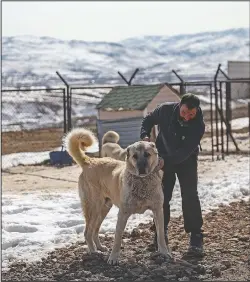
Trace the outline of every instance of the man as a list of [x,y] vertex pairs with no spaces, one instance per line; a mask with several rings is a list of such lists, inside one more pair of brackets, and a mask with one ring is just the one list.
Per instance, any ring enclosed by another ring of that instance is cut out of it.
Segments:
[[[200,203],[197,188],[197,161],[199,149],[198,146],[205,130],[205,126],[199,98],[192,94],[185,94],[179,103],[168,102],[160,105],[143,119],[142,123],[140,136],[143,141],[150,141],[150,133],[153,126],[158,124],[159,133],[156,140],[156,144],[160,159],[160,166],[164,172],[162,181],[164,196],[164,224],[166,237],[166,241],[168,240],[167,233],[170,216],[170,207],[169,203],[171,199],[177,175],[180,184],[182,200],[182,208],[184,220],[184,228],[187,233],[191,233],[190,237],[189,252],[195,252],[202,253],[203,249],[203,239],[202,228],[203,222]],[[157,238],[155,233],[154,244],[157,244]]]

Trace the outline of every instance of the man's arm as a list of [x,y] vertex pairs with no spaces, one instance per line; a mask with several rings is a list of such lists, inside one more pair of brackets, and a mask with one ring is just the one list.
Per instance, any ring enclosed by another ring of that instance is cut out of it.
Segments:
[[173,152],[170,157],[173,162],[173,163],[178,164],[183,162],[184,161],[192,154],[199,144],[204,134],[205,130],[205,126],[204,122],[202,122],[198,130],[198,132],[193,132],[193,135],[188,139],[184,145],[184,147]]
[[158,125],[160,120],[160,114],[162,106],[160,104],[154,111],[150,113],[143,119],[141,127],[140,138],[143,139],[147,137],[150,138],[150,134],[152,129],[154,125]]

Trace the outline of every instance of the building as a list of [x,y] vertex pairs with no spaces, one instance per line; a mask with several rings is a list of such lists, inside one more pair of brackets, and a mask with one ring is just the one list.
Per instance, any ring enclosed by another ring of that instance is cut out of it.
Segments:
[[[120,137],[119,145],[124,148],[140,139],[140,129],[142,120],[148,113],[152,111],[160,104],[166,102],[180,102],[179,92],[169,85],[165,83],[163,84],[136,86],[124,86],[114,87],[109,93],[105,95],[101,102],[97,105],[98,113],[97,126],[99,143],[101,141],[103,134],[109,130],[113,130],[119,133]],[[151,134],[155,137],[157,133],[157,127],[154,127]]]
[[[235,79],[233,80],[242,79],[246,79],[250,80],[250,61],[228,61],[228,75],[230,79]],[[239,99],[243,99],[250,98],[250,82],[248,83],[240,83],[236,82],[238,83],[232,83],[231,86],[231,94],[232,100]]]

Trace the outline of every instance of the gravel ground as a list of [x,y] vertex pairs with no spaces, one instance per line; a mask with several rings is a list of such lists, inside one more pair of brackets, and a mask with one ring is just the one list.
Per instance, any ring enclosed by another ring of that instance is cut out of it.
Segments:
[[[111,266],[106,263],[109,253],[99,253],[92,255],[87,254],[85,242],[78,242],[66,248],[60,248],[48,254],[48,256],[39,261],[31,263],[19,262],[13,263],[8,271],[2,273],[2,281],[122,281],[162,281],[171,280],[186,281],[190,280],[245,281],[249,280],[249,270],[250,258],[249,253],[250,233],[249,210],[250,206],[249,202],[240,201],[230,204],[230,206],[223,206],[207,214],[204,218],[204,230],[205,234],[204,243],[205,252],[203,257],[190,257],[185,254],[188,244],[188,238],[183,229],[183,220],[181,215],[179,218],[172,218],[170,226],[169,235],[170,246],[175,259],[175,261],[167,261],[154,251],[148,249],[153,237],[153,233],[150,228],[151,224],[141,224],[130,233],[125,233],[123,237],[123,243],[120,264],[117,266]],[[113,242],[113,236],[109,235],[103,235],[100,240],[108,247],[110,252]]]

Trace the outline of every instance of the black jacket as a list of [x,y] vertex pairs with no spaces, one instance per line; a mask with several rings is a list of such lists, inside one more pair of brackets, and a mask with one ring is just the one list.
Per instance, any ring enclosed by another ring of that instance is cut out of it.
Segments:
[[172,163],[177,164],[181,163],[194,154],[198,154],[198,146],[203,135],[205,131],[205,124],[203,118],[202,110],[199,107],[196,116],[194,119],[189,121],[187,126],[183,126],[179,121],[179,103],[168,102],[158,106],[153,112],[149,114],[143,119],[141,129],[140,138],[142,139],[147,136],[150,137],[151,130],[154,125],[158,125],[159,133],[156,140],[156,144],[160,157],[164,158],[168,158]]

